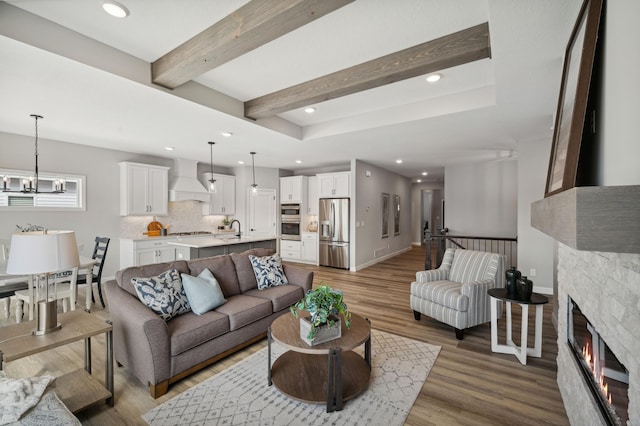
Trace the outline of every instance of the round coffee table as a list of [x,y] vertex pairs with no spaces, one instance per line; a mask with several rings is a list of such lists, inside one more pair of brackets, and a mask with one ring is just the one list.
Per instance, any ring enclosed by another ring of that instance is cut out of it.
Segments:
[[[343,410],[343,402],[362,393],[368,387],[371,368],[371,329],[369,320],[353,313],[351,319],[351,328],[347,328],[341,320],[342,337],[334,340],[313,346],[309,345],[300,338],[299,319],[290,314],[284,314],[274,321],[268,331],[268,384],[273,384],[284,394],[294,399],[310,403],[327,403],[327,412]],[[288,350],[271,364],[271,340],[278,342]],[[364,358],[351,350],[364,344]],[[303,311],[299,315],[303,317],[308,314]]]

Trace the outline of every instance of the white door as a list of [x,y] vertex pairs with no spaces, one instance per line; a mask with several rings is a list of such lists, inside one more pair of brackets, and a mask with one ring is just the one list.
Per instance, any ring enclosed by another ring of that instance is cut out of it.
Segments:
[[254,237],[270,237],[276,235],[276,191],[273,189],[258,189],[255,195],[250,188],[248,192],[249,220],[249,231],[248,235]]

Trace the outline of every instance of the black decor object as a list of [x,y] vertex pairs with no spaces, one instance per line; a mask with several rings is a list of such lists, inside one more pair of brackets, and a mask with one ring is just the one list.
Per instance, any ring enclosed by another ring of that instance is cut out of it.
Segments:
[[505,285],[507,292],[507,298],[512,299],[517,299],[517,280],[521,278],[521,272],[517,270],[515,266],[512,266],[510,270],[507,270],[505,274],[506,276],[506,285]]
[[533,282],[526,277],[527,276],[523,276],[516,281],[518,299],[525,302],[530,302],[532,294],[533,286]]

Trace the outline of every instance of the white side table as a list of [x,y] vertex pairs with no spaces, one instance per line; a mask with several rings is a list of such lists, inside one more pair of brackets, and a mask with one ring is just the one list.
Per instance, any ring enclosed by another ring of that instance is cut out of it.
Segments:
[[[530,301],[524,301],[507,298],[506,288],[495,288],[487,291],[490,297],[491,313],[491,342],[492,352],[510,354],[514,354],[521,363],[526,366],[527,355],[535,357],[541,357],[542,343],[543,305],[548,303],[548,298],[542,294],[533,293]],[[522,317],[520,346],[516,346],[512,339],[512,328],[511,305],[513,303],[520,305],[522,309]],[[506,344],[498,344],[497,314],[498,310],[498,304],[504,302],[506,302],[507,321],[506,338]],[[528,317],[529,305],[535,305],[536,309],[535,326],[535,339],[533,348],[528,347]]]

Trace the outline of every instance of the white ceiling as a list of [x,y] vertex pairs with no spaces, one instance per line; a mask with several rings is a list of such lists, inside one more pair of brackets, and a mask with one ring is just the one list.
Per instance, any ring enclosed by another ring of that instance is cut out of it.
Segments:
[[[215,140],[214,165],[232,167],[240,160],[250,162],[249,151],[256,151],[256,166],[299,170],[346,163],[355,157],[416,180],[424,170],[430,173],[427,180],[442,179],[444,166],[461,162],[493,160],[509,154],[521,140],[549,141],[558,94],[564,48],[579,7],[580,0],[358,0],[198,77],[186,97],[148,83],[147,65],[248,2],[244,0],[120,0],[132,13],[125,19],[112,18],[103,11],[99,0],[9,0],[0,4],[0,132],[33,135],[33,122],[29,114],[40,114],[46,118],[39,123],[40,137],[172,158],[179,157],[209,162],[209,140]],[[317,104],[313,116],[297,109],[279,115],[279,120],[252,121],[242,118],[242,102],[488,21],[490,29],[492,58],[441,71],[441,81],[433,85],[418,77]],[[219,135],[223,131],[234,132],[230,139]],[[171,152],[164,150],[165,145],[177,148]],[[118,50],[106,50],[99,42]]]

